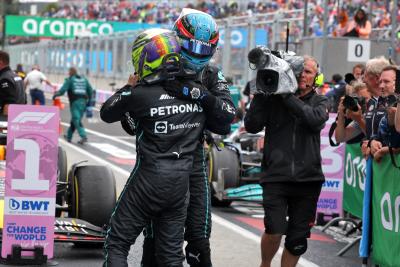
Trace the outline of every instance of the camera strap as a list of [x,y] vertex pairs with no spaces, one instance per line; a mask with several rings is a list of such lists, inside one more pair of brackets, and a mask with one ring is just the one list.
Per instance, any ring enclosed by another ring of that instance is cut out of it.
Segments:
[[337,125],[336,121],[332,123],[330,128],[329,131],[329,141],[331,146],[334,147],[339,146],[339,143],[335,143],[332,138],[334,132],[337,126]]
[[392,161],[393,166],[399,169],[400,169],[400,167],[398,166],[394,157],[393,149],[390,145],[389,148],[389,152],[391,159],[391,163]]

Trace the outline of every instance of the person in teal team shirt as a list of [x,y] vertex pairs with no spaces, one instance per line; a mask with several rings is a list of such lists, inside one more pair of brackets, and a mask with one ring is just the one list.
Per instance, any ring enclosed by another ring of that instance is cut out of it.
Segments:
[[65,81],[60,90],[56,91],[53,97],[53,101],[57,97],[63,95],[66,91],[67,93],[70,105],[71,119],[70,126],[65,137],[68,142],[71,142],[74,131],[77,130],[81,138],[78,144],[83,144],[87,142],[87,136],[84,128],[81,121],[87,106],[91,99],[93,90],[90,84],[86,78],[82,76],[77,74],[76,68],[72,67],[69,70],[69,77],[65,79]]
[[236,109],[241,108],[241,94],[238,86],[233,85],[233,81],[231,77],[226,77],[226,80],[228,84],[231,97]]

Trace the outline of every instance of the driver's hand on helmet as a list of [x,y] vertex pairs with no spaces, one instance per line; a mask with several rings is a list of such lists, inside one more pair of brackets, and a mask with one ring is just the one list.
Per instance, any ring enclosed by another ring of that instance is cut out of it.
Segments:
[[137,76],[136,71],[133,75],[131,74],[128,79],[128,85],[131,85],[133,87],[137,84],[138,80],[138,74]]

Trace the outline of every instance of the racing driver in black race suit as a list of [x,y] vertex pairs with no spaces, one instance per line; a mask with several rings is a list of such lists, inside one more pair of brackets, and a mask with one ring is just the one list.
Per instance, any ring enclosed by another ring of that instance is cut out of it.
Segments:
[[[225,135],[230,132],[230,125],[235,115],[235,110],[226,81],[222,73],[218,68],[207,65],[214,54],[219,40],[219,33],[215,20],[208,14],[195,10],[184,8],[174,25],[173,30],[177,33],[181,47],[181,55],[185,60],[185,67],[197,72],[197,81],[201,83],[203,90],[210,92],[209,101],[201,103],[206,115],[206,129],[216,134]],[[185,239],[188,243],[185,249],[188,264],[193,267],[211,267],[211,253],[209,240],[211,232],[211,205],[205,153],[203,146],[203,140],[199,140],[194,156],[193,170],[190,175],[190,200],[187,215],[185,234]],[[157,267],[154,252],[154,240],[153,225],[146,228],[142,263],[142,267]],[[184,92],[187,87],[190,92],[192,87],[186,79],[177,79],[165,82],[165,88],[170,95],[183,99],[188,99]]]
[[189,177],[193,166],[193,155],[196,150],[205,125],[204,106],[212,105],[213,99],[199,84],[198,88],[194,82],[190,83],[192,87],[188,93],[191,97],[190,101],[169,97],[161,83],[148,84],[149,78],[156,76],[167,55],[177,55],[168,60],[179,60],[179,55],[180,47],[175,36],[171,31],[159,29],[152,29],[144,32],[137,37],[133,45],[132,54],[132,60],[138,73],[139,81],[136,86],[127,85],[119,90],[105,102],[101,109],[101,118],[108,123],[119,121],[128,112],[135,121],[137,132],[136,146],[137,150],[137,159],[136,164],[121,194],[111,217],[104,246],[105,254],[104,266],[128,266],[127,259],[130,247],[151,219],[155,227],[155,252],[158,266],[181,266],[184,259],[183,252],[184,228],[188,202]]
[[[188,243],[186,247],[186,259],[190,266],[195,267],[211,267],[211,255],[209,238],[211,233],[211,204],[207,169],[206,156],[203,145],[203,139],[200,138],[196,149],[193,155],[194,159],[192,172],[190,174],[190,197],[185,228],[185,239]],[[229,133],[230,129],[230,123],[234,116],[235,111],[226,81],[215,66],[206,65],[198,74],[196,80],[214,96],[216,97],[215,104],[207,109],[203,109],[206,115],[206,130],[219,135],[225,135]],[[142,267],[157,267],[154,248],[154,227],[152,223],[145,229],[144,235],[145,235],[143,250]],[[135,122],[130,116],[126,116],[121,122],[122,126],[127,133],[131,135],[136,135]]]

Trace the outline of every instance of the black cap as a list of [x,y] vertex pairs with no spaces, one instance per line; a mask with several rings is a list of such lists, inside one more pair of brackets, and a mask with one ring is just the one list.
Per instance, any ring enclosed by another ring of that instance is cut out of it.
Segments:
[[346,74],[345,75],[345,81],[348,85],[349,84],[353,81],[357,79],[355,77],[352,73],[348,73]]
[[343,80],[343,77],[339,74],[335,74],[332,76],[332,80],[336,83],[337,83]]

